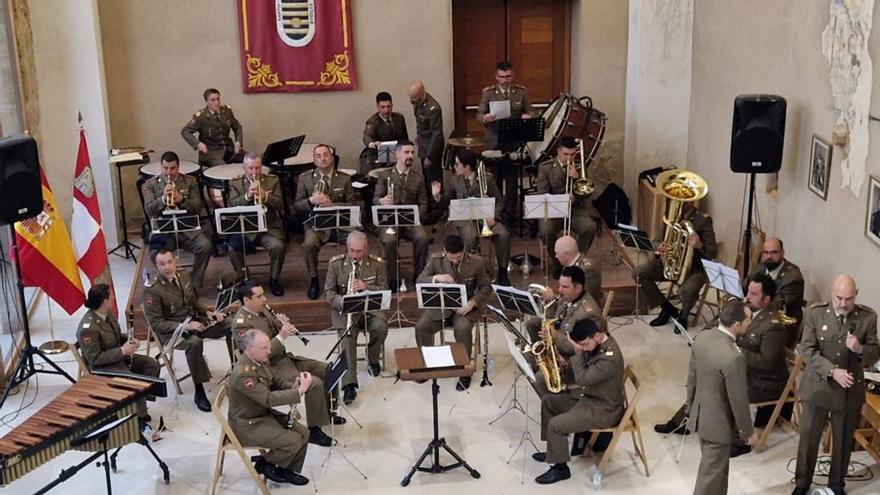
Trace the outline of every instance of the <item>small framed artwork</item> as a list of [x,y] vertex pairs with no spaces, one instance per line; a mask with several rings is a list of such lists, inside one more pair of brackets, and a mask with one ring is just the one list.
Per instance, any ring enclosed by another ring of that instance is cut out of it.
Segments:
[[831,154],[831,148],[829,143],[814,134],[812,140],[808,181],[808,188],[823,200],[826,200],[828,191],[828,184],[830,176]]
[[880,247],[880,178],[872,175],[869,182],[868,198],[866,216],[865,235]]

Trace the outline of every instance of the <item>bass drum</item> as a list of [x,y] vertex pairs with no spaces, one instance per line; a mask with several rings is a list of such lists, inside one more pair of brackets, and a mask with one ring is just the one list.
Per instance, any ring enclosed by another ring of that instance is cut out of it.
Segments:
[[549,105],[542,114],[545,124],[545,140],[538,142],[531,142],[526,145],[531,156],[533,163],[539,163],[555,156],[559,139],[563,137],[580,138],[584,140],[585,165],[589,166],[596,157],[603,141],[607,122],[606,114],[592,107],[592,100],[587,96],[577,98],[569,94],[562,94]]

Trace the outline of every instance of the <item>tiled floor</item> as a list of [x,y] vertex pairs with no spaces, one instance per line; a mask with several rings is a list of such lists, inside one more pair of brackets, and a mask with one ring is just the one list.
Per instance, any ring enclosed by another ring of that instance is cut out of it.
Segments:
[[[271,485],[273,493],[445,494],[449,493],[558,494],[594,493],[590,480],[594,459],[579,459],[571,463],[573,478],[553,485],[539,488],[532,480],[547,468],[529,458],[534,449],[527,442],[525,450],[514,451],[527,422],[523,414],[513,411],[490,427],[488,423],[500,412],[513,380],[513,363],[507,352],[501,326],[490,327],[490,348],[495,364],[491,378],[495,386],[480,389],[478,375],[468,393],[455,392],[453,379],[442,381],[439,402],[441,435],[483,476],[475,481],[461,468],[445,474],[417,473],[406,489],[399,483],[432,436],[430,386],[371,377],[360,367],[361,392],[348,412],[364,426],[361,430],[353,421],[331,433],[346,445],[341,450],[367,477],[366,481],[337,452],[327,461],[327,449],[310,445],[303,474],[313,481],[308,487]],[[652,424],[665,420],[683,401],[688,347],[667,328],[656,331],[638,319],[614,318],[612,326],[628,363],[634,366],[644,388],[638,412],[642,422],[651,476],[646,478],[627,438],[621,442],[606,472],[603,493],[686,494],[692,490],[699,458],[697,437],[687,437],[676,464],[681,437],[654,434]],[[171,469],[171,484],[166,486],[157,467],[144,448],[133,444],[124,448],[119,457],[119,471],[111,476],[115,492],[127,494],[206,493],[212,476],[219,431],[212,415],[197,411],[192,401],[192,384],[187,380],[179,401],[172,395],[149,405],[153,418],[163,417],[170,430],[153,446]],[[730,494],[788,494],[797,442],[795,434],[778,430],[770,436],[770,449],[760,454],[750,454],[731,461]],[[67,452],[0,491],[0,493],[31,493],[57,476],[61,469],[79,462],[87,456],[81,452]],[[21,422],[67,386],[58,378],[42,375],[30,380],[24,399],[28,404],[37,390],[36,401],[13,419],[3,417],[11,426]],[[103,472],[91,465],[52,492],[72,494],[103,493]],[[256,493],[238,458],[228,457],[220,491],[224,493]],[[206,352],[215,376],[208,390],[211,398],[229,366],[224,345],[219,342],[206,344]],[[292,351],[314,357],[323,356],[334,341],[332,335],[316,336],[306,349],[292,338],[287,344]],[[415,344],[412,328],[391,329],[386,345],[387,350]],[[56,307],[54,327],[57,336],[72,341],[78,318],[60,318]],[[518,397],[538,419],[538,402],[530,387],[520,379]],[[848,483],[849,494],[875,494],[880,492],[880,480]],[[36,342],[46,340],[49,332],[44,310],[39,311],[33,326]],[[131,278],[133,263],[114,260],[114,274]],[[4,415],[17,409],[22,400],[20,395],[11,397],[0,413]],[[75,370],[69,354],[59,355],[58,360],[66,370]],[[537,424],[529,423],[529,431],[542,450]],[[852,460],[874,465],[865,453],[855,453]],[[393,353],[389,352],[389,369],[394,370]],[[183,356],[179,353],[178,368],[185,367]],[[9,428],[0,427],[0,436]]]

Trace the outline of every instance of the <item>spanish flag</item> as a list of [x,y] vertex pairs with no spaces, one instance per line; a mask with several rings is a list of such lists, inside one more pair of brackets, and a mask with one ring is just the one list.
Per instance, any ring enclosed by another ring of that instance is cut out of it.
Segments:
[[45,175],[40,168],[43,199],[43,210],[38,216],[16,223],[15,227],[19,248],[19,257],[21,268],[21,279],[25,286],[40,287],[69,314],[76,312],[84,302],[84,293],[69,234],[58,209],[55,199]]

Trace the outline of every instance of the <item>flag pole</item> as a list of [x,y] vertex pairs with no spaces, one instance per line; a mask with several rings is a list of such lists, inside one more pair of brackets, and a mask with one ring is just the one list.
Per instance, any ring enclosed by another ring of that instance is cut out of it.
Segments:
[[47,313],[49,320],[49,326],[50,340],[40,345],[39,349],[49,355],[58,354],[65,352],[70,348],[68,342],[61,340],[56,340],[54,332],[54,321],[51,308],[52,303],[45,291],[42,291],[47,304]]

